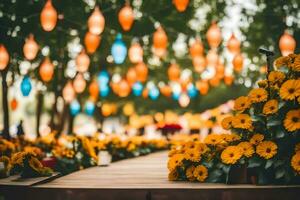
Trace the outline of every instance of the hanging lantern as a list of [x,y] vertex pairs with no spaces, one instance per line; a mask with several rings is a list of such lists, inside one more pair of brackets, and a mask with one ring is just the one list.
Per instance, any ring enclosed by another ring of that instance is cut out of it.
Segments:
[[111,105],[110,104],[106,104],[106,103],[102,105],[101,109],[102,115],[106,117],[112,114],[113,110]]
[[146,99],[148,96],[149,92],[147,88],[145,88],[142,93],[142,97]]
[[143,50],[139,43],[138,42],[134,42],[129,49],[128,53],[129,59],[132,63],[138,63],[143,62]]
[[185,93],[181,94],[178,101],[180,106],[185,108],[186,107],[189,105],[190,101],[190,97]]
[[205,69],[206,65],[206,60],[204,56],[196,56],[192,58],[192,61],[194,68],[196,72],[200,73]]
[[89,32],[95,35],[99,35],[103,32],[105,24],[105,19],[100,10],[98,6],[96,6],[93,12],[89,18],[88,21],[88,26]]
[[216,76],[220,77],[221,79],[223,77],[225,72],[225,68],[223,64],[220,62],[219,62],[216,68]]
[[129,31],[131,28],[134,21],[134,14],[132,9],[130,5],[128,4],[127,4],[119,11],[118,18],[119,22],[124,31]]
[[29,77],[29,76],[26,75],[26,77],[25,75],[21,83],[21,89],[22,95],[26,97],[27,96],[29,95],[32,89],[32,86],[31,81]]
[[102,85],[107,85],[109,82],[109,73],[107,71],[103,70],[104,71],[99,72],[98,77],[98,82],[100,88],[101,86]]
[[196,97],[198,94],[198,92],[195,86],[191,83],[187,86],[187,92],[189,97],[192,98]]
[[182,93],[173,91],[172,96],[173,99],[177,101],[178,99],[179,101],[180,95]]
[[153,36],[153,51],[155,55],[159,57],[163,57],[165,55],[167,46],[168,44],[168,39],[166,34],[163,28],[160,25],[160,28],[159,26]]
[[84,109],[86,114],[90,116],[92,116],[95,110],[95,104],[91,101],[87,101],[85,105],[85,109]]
[[100,96],[103,97],[107,97],[109,95],[110,89],[107,85],[104,85],[100,87]]
[[0,44],[0,71],[4,70],[7,66],[9,62],[9,55],[4,45]]
[[111,53],[113,57],[115,63],[118,64],[122,64],[125,60],[127,53],[127,49],[125,44],[122,39],[122,35],[120,34],[121,33],[117,34],[116,38],[113,44],[111,49]]
[[150,99],[154,100],[158,100],[156,99],[158,98],[160,93],[157,87],[151,87],[153,88],[149,89],[149,94],[148,94],[150,98]]
[[186,9],[189,3],[189,0],[173,0],[173,3],[178,11],[180,12],[184,12]]
[[89,93],[91,97],[95,100],[98,98],[99,92],[99,88],[97,83],[95,80],[91,82],[89,86]]
[[78,101],[77,100],[73,100],[70,105],[70,113],[72,116],[76,116],[80,111],[81,107]]
[[10,103],[10,104],[12,111],[15,111],[16,110],[18,106],[18,102],[16,98],[13,98]]
[[142,95],[143,87],[142,83],[140,82],[135,82],[132,87],[132,91],[135,96],[139,96]]
[[235,55],[235,57],[234,57],[232,62],[234,70],[239,73],[240,72],[242,71],[243,67],[243,59],[244,61],[242,54],[238,53],[240,54]]
[[84,38],[84,42],[87,52],[87,53],[92,54],[96,51],[100,43],[101,39],[101,37],[99,35],[93,34],[89,32],[87,32]]
[[123,108],[123,113],[127,116],[132,116],[130,115],[134,114],[134,105],[131,103],[126,103]]
[[212,49],[217,48],[220,44],[222,40],[221,30],[220,29],[216,23],[214,21],[208,30],[206,34],[206,37],[209,45]]
[[76,93],[81,93],[85,90],[86,84],[86,82],[82,74],[80,73],[78,73],[73,82],[73,87]]
[[137,78],[137,80],[141,82],[145,82],[147,80],[148,74],[148,69],[145,63],[143,62],[139,62],[141,63],[138,63],[135,67]]
[[289,55],[290,54],[294,53],[296,46],[296,42],[293,36],[286,31],[285,31],[283,35],[280,38],[279,43],[279,47],[282,55],[285,56]]
[[224,83],[229,86],[232,85],[234,78],[232,75],[227,75],[225,76],[224,77]]
[[207,64],[207,66],[214,67],[216,67],[219,61],[219,57],[216,50],[215,49],[211,49],[207,54],[206,58]]
[[175,63],[173,63],[169,66],[168,71],[168,76],[169,80],[173,81],[177,81],[179,79],[180,75],[180,67]]
[[76,67],[78,72],[83,73],[87,71],[89,67],[90,63],[90,59],[88,55],[86,54],[84,50],[82,50],[80,54],[76,57]]
[[121,97],[126,97],[130,94],[131,90],[131,89],[127,81],[123,79],[123,81],[122,79],[119,83],[119,88],[118,95]]
[[74,100],[75,96],[75,92],[73,88],[73,86],[70,80],[65,86],[63,89],[62,93],[64,100],[68,103],[69,103]]
[[201,95],[205,95],[207,94],[209,89],[209,85],[207,81],[200,80],[196,82],[196,86],[201,94]]
[[126,74],[126,79],[129,84],[129,85],[133,85],[136,81],[137,80],[137,76],[135,68],[131,67],[132,68],[129,68]]
[[172,90],[170,86],[166,85],[165,85],[161,87],[160,90],[160,91],[162,94],[163,95],[167,97],[170,97],[172,93]]
[[47,1],[41,13],[40,18],[41,23],[42,27],[45,31],[51,31],[55,28],[57,21],[57,12],[53,6],[51,0],[47,0]]
[[204,52],[204,48],[202,42],[197,38],[191,45],[189,49],[190,54],[192,58],[200,56],[202,56]]
[[220,82],[220,78],[217,76],[213,77],[213,78],[209,80],[209,82],[212,87],[216,87],[219,86]]
[[39,69],[39,74],[42,80],[42,81],[47,82],[48,82],[52,79],[54,72],[54,67],[49,58],[47,58],[49,57],[45,58]]
[[237,39],[233,33],[232,34],[230,38],[227,43],[227,47],[230,53],[231,52],[232,54],[236,54],[240,52],[240,44],[241,44],[239,40]]
[[30,34],[28,38],[25,41],[25,43],[23,47],[23,51],[24,55],[27,60],[33,60],[36,56],[38,52],[39,48],[39,46],[38,45],[34,39],[34,38],[33,34]]

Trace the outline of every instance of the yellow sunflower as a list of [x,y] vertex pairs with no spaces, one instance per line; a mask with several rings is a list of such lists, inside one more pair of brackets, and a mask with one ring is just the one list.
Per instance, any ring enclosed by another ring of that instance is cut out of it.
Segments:
[[266,101],[268,97],[268,94],[266,90],[262,88],[254,88],[256,89],[252,89],[249,93],[248,96],[251,102],[253,103],[257,103]]
[[279,92],[281,98],[285,100],[293,100],[299,96],[300,96],[300,80],[296,80],[290,79],[292,80],[288,80],[282,84],[282,85]]
[[300,72],[300,55],[298,55],[294,58],[294,62],[290,64],[290,69],[297,72]]
[[249,108],[251,104],[248,97],[244,96],[242,96],[238,98],[235,101],[234,106],[234,110],[242,112]]
[[261,80],[257,82],[257,85],[261,88],[266,88],[268,86],[268,82],[265,78],[264,80]]
[[239,135],[235,134],[221,134],[222,139],[226,142],[232,142],[240,140],[241,138]]
[[268,115],[276,113],[278,110],[278,101],[276,99],[272,99],[272,100],[267,101],[264,106],[263,109],[263,114]]
[[295,131],[300,129],[300,109],[296,109],[298,110],[291,110],[287,113],[285,118],[284,121],[284,126],[286,130],[291,131],[289,132]]
[[208,171],[206,167],[202,165],[198,165],[197,168],[196,166],[193,173],[197,180],[201,182],[204,182],[205,180],[208,176]]
[[287,56],[284,56],[277,58],[274,63],[276,67],[288,66],[290,62],[290,58]]
[[216,145],[221,143],[222,141],[222,137],[221,139],[220,135],[215,134],[211,134],[209,135],[204,139],[204,143],[210,145]]
[[243,149],[241,147],[237,146],[229,146],[225,148],[221,154],[221,159],[223,163],[228,164],[235,164],[243,155]]
[[294,155],[293,156],[291,160],[291,165],[294,170],[299,173],[300,173],[300,152],[299,152]]
[[195,149],[190,149],[186,151],[184,155],[185,159],[188,160],[192,161],[193,162],[199,162],[201,158],[201,154],[199,150]]
[[250,142],[251,144],[256,145],[260,144],[264,139],[264,135],[260,134],[255,134],[251,137]]
[[272,84],[282,83],[283,82],[285,78],[285,74],[283,72],[279,71],[273,71],[269,73],[268,78],[269,82]]
[[181,166],[182,164],[182,160],[184,159],[184,155],[182,154],[176,154],[174,155],[169,159],[168,164],[168,169],[171,171],[175,169],[176,169],[177,166]]
[[171,170],[168,175],[168,180],[173,181],[179,180],[178,179],[179,175],[176,169],[172,170]]
[[243,149],[243,152],[244,156],[248,157],[248,158],[252,156],[254,153],[254,148],[250,142],[241,142],[237,145]]
[[232,122],[234,118],[233,116],[230,116],[226,117],[222,120],[221,125],[223,129],[228,130],[232,128]]
[[186,170],[186,177],[187,177],[189,181],[195,181],[196,179],[196,177],[194,175],[195,166],[191,165],[193,166],[188,167]]
[[36,158],[35,157],[31,157],[29,160],[29,166],[34,170],[37,172],[39,172],[40,168],[44,167],[43,166],[41,162]]
[[265,141],[261,142],[261,143],[257,145],[256,149],[256,153],[261,157],[265,159],[269,159],[276,155],[277,153],[277,144],[271,141]]
[[252,122],[251,117],[247,114],[237,114],[234,118],[232,122],[232,126],[235,128],[246,129],[248,130],[252,128]]

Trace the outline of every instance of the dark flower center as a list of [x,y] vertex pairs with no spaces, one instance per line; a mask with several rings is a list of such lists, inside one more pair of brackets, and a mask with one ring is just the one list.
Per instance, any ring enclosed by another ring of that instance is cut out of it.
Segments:
[[295,123],[299,122],[299,118],[295,117],[294,118],[293,116],[292,121]]
[[245,120],[243,119],[242,118],[241,123],[245,123]]
[[230,153],[229,156],[232,157],[235,155],[232,153]]
[[295,89],[293,88],[291,88],[287,91],[291,94],[293,94],[295,91]]
[[266,150],[267,153],[270,153],[271,151],[270,147],[269,149],[268,147]]

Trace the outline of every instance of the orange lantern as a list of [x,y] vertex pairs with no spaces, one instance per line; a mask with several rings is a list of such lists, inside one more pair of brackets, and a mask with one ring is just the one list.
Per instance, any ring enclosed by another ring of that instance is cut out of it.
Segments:
[[30,34],[28,38],[27,38],[23,47],[23,51],[25,58],[29,60],[33,60],[36,56],[38,52],[39,48],[39,47],[35,40],[34,41],[34,37],[33,34]]
[[41,78],[44,82],[48,82],[52,79],[54,72],[54,67],[49,58],[47,58],[49,57],[45,58],[39,69],[39,74]]
[[134,84],[136,82],[137,78],[137,76],[135,68],[129,68],[126,75],[126,79],[130,86]]
[[286,56],[292,53],[294,53],[296,46],[296,42],[292,35],[291,35],[287,32],[285,31],[283,35],[280,38],[279,43],[279,47],[281,51],[281,54],[284,56]]
[[147,79],[148,73],[148,69],[145,63],[141,62],[139,63],[135,66],[136,73],[137,79],[137,80],[141,82],[145,82]]
[[118,94],[119,92],[119,84],[117,83],[111,82],[110,84],[112,89],[115,94]]
[[206,34],[206,36],[208,43],[211,48],[217,48],[220,44],[222,39],[221,32],[220,28],[218,26],[214,21],[208,30]]
[[197,56],[202,56],[204,52],[204,48],[202,42],[198,39],[196,39],[191,45],[189,49],[191,57],[193,58]]
[[45,5],[41,13],[40,18],[41,23],[42,27],[45,31],[51,31],[55,28],[57,21],[57,12],[53,6],[51,0],[48,0]]
[[211,49],[207,54],[206,59],[208,67],[209,66],[216,67],[219,61],[219,57],[216,50],[215,49]]
[[232,34],[230,38],[227,43],[227,47],[229,51],[233,54],[236,54],[240,52],[240,44],[241,44],[239,40],[237,39],[233,33]]
[[147,88],[145,88],[142,93],[142,97],[146,99],[148,96],[149,92]]
[[81,73],[83,73],[87,71],[90,64],[90,59],[88,55],[86,54],[84,50],[82,50],[80,54],[76,57],[76,63],[77,71]]
[[213,77],[213,78],[209,80],[209,82],[212,87],[216,87],[219,86],[220,82],[220,78],[217,76]]
[[167,46],[168,44],[168,39],[166,34],[162,27],[160,25],[160,28],[159,26],[153,36],[153,45],[154,49],[153,50],[155,55],[159,57],[163,57],[165,55]]
[[119,83],[119,88],[118,95],[121,97],[126,97],[130,94],[131,90],[131,89],[127,81],[123,79],[123,81],[122,79]]
[[112,114],[113,110],[112,106],[109,104],[103,104],[101,108],[102,115],[106,117]]
[[13,98],[11,102],[10,103],[11,108],[13,111],[17,109],[18,105],[18,100],[17,102],[16,98]]
[[87,51],[87,53],[92,54],[96,51],[100,43],[101,39],[102,38],[98,35],[93,34],[89,32],[87,32],[84,39],[84,43]]
[[134,42],[129,49],[128,53],[129,59],[132,63],[138,63],[143,62],[143,50],[139,43],[138,42]]
[[100,10],[98,6],[96,6],[91,16],[89,17],[88,22],[88,26],[89,32],[96,35],[100,35],[103,32],[105,24],[105,19]]
[[82,93],[84,90],[86,86],[86,82],[82,74],[80,73],[78,73],[73,82],[73,86],[76,93]]
[[68,103],[72,102],[75,97],[75,92],[71,82],[70,80],[65,86],[62,92],[64,100]]
[[180,68],[177,64],[173,63],[169,66],[168,70],[167,74],[168,73],[169,80],[173,81],[177,81],[179,79],[180,75]]
[[225,68],[223,64],[221,63],[219,63],[216,68],[216,76],[220,77],[221,79],[223,77],[225,72]]
[[226,75],[224,78],[224,83],[227,85],[232,85],[234,78],[232,75]]
[[192,61],[194,68],[196,72],[200,73],[205,69],[206,65],[206,60],[204,56],[196,56],[192,58]]
[[243,59],[244,61],[242,54],[241,55],[240,53],[236,55],[233,59],[232,63],[235,71],[237,72],[241,72],[243,68]]
[[173,0],[173,3],[178,11],[180,12],[184,12],[186,9],[189,3],[189,0]]
[[162,94],[163,95],[167,97],[170,97],[172,93],[172,90],[170,86],[166,85],[162,87],[161,86],[160,90]]
[[119,22],[124,31],[129,31],[131,28],[134,21],[134,14],[132,9],[129,4],[126,4],[120,11],[118,15]]
[[199,91],[201,95],[205,95],[207,94],[209,89],[209,85],[207,81],[201,80],[200,80],[196,82],[196,86]]
[[89,92],[91,97],[95,100],[98,98],[99,94],[99,90],[98,85],[96,80],[95,80],[91,82],[89,86]]
[[4,70],[7,66],[9,62],[9,55],[4,45],[0,44],[0,71]]

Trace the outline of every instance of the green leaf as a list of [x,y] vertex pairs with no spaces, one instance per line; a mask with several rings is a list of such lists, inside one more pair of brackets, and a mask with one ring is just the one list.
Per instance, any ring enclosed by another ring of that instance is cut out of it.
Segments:
[[254,157],[250,159],[249,160],[248,168],[252,168],[261,166],[262,162],[258,157]]
[[275,137],[278,138],[283,138],[285,135],[284,131],[281,129],[276,129],[275,133]]
[[276,168],[282,165],[284,165],[284,161],[282,160],[276,160],[274,163],[274,167]]
[[222,169],[225,173],[225,174],[229,174],[230,168],[232,166],[228,165],[224,165]]
[[272,127],[276,126],[281,125],[282,121],[281,123],[281,120],[277,119],[268,119],[267,123],[267,127]]
[[265,167],[265,169],[267,169],[271,167],[273,163],[273,160],[267,160]]
[[275,178],[278,179],[282,178],[285,174],[285,172],[284,168],[280,168],[276,170],[275,174]]

